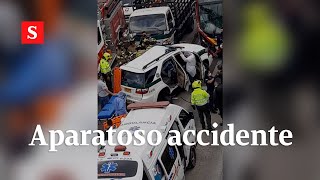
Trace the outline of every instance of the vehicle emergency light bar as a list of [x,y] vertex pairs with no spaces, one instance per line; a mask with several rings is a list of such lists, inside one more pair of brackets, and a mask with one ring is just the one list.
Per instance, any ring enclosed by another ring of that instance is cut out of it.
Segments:
[[146,103],[134,103],[127,106],[129,107],[126,107],[130,110],[141,109],[158,108],[162,108],[166,107],[171,103],[168,101],[160,101],[162,102]]

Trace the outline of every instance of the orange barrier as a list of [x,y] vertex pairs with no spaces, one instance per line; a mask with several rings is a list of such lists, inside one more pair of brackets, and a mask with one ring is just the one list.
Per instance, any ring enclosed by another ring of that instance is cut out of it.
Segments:
[[121,69],[119,67],[115,67],[114,70],[114,85],[113,89],[114,93],[117,93],[121,91]]

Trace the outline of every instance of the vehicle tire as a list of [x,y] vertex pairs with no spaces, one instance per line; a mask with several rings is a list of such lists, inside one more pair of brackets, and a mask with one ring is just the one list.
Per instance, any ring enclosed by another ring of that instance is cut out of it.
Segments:
[[190,159],[188,164],[187,169],[191,169],[195,167],[196,165],[196,150],[195,146],[192,146],[190,150],[190,155],[189,159]]
[[187,27],[186,28],[186,32],[189,33],[193,32],[194,28],[194,21],[193,16],[190,16],[188,20]]
[[165,89],[161,90],[161,91],[158,96],[157,100],[158,102],[161,101],[169,101],[171,104],[172,99],[171,98],[169,89]]

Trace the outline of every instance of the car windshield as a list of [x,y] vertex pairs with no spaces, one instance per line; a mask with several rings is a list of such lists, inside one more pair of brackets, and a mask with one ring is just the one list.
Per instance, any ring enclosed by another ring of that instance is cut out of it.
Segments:
[[130,31],[136,33],[140,33],[144,31],[147,32],[164,31],[167,29],[166,24],[165,14],[153,14],[152,15],[148,15],[131,17],[130,20],[129,25]]
[[200,6],[199,7],[200,25],[200,26],[203,31],[209,35],[211,35],[219,32],[223,26],[223,10],[222,3],[213,3],[215,2],[210,3],[206,2],[208,3],[198,5]]
[[148,88],[152,82],[153,82],[154,78],[157,69],[156,67],[150,70],[145,73],[138,73],[122,70],[122,80],[121,84],[125,86],[136,88]]
[[119,178],[127,178],[136,176],[138,167],[138,163],[136,161],[124,160],[111,160],[109,161],[103,161],[98,163],[98,179],[106,178],[110,179]]

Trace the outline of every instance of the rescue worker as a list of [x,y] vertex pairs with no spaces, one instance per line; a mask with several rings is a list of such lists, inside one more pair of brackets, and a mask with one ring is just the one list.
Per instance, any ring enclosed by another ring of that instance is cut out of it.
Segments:
[[[191,95],[191,101],[192,107],[194,110],[196,106],[199,115],[200,121],[202,125],[202,129],[206,129],[206,125],[207,123],[207,129],[209,130],[213,130],[211,123],[211,116],[210,111],[208,107],[208,103],[210,95],[204,90],[202,89],[201,82],[200,80],[197,80],[192,83],[192,87],[194,90]],[[204,114],[206,117],[206,122],[204,120]]]
[[196,58],[194,54],[190,52],[184,52],[181,57],[182,57],[182,58],[186,63],[186,70],[189,77],[190,82],[193,82],[194,80],[195,75],[196,77]]
[[111,67],[109,63],[110,60],[112,60],[112,56],[111,54],[106,52],[107,53],[104,53],[99,63],[100,74],[102,75],[105,82],[107,83],[108,87],[112,87],[111,80]]
[[98,76],[98,88],[97,86],[98,94],[98,104],[101,109],[109,102],[109,95],[116,95],[110,91],[107,86],[105,82],[103,82],[102,77],[103,76]]
[[115,110],[115,116],[119,116],[127,114],[126,103],[126,94],[122,92],[119,92],[113,102],[113,106]]

